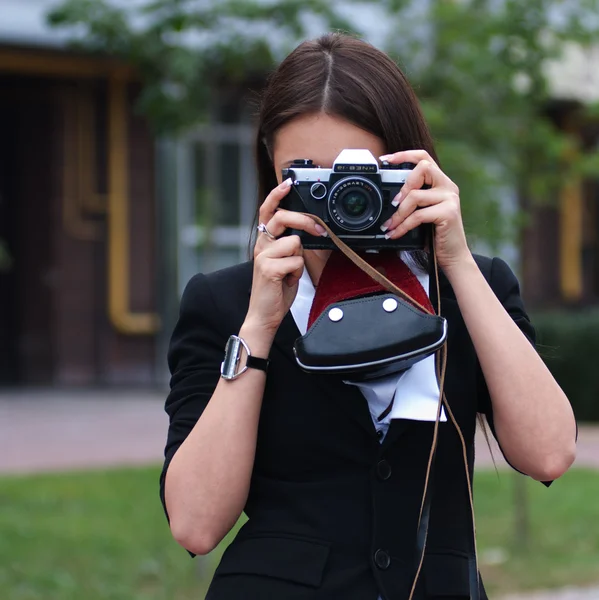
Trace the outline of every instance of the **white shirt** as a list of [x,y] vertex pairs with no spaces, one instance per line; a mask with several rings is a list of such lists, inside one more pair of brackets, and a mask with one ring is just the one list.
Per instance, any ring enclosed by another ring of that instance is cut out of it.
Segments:
[[[424,421],[436,421],[439,391],[435,368],[435,356],[431,355],[415,364],[410,368],[402,373],[367,382],[355,382],[345,381],[346,384],[358,387],[367,400],[372,420],[377,430],[381,432],[380,441],[384,440],[392,419],[406,419]],[[315,293],[315,289],[306,268],[299,282],[298,291],[290,310],[301,335],[306,334],[309,315]],[[429,274],[419,268],[408,252],[400,252],[399,256],[415,275],[428,295],[429,291]],[[376,419],[389,405],[395,397],[392,409],[382,421]],[[441,410],[441,421],[447,421],[444,409]]]

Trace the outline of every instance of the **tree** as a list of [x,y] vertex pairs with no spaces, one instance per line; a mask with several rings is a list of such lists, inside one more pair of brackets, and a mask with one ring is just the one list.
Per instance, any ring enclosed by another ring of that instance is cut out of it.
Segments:
[[[592,0],[563,1],[559,0],[441,0],[420,4],[396,0],[385,0],[386,9],[395,16],[395,25],[386,47],[404,67],[419,96],[436,139],[443,167],[460,186],[465,223],[468,228],[490,241],[504,239],[511,232],[517,232],[512,219],[502,217],[501,203],[507,191],[516,190],[522,198],[535,202],[551,201],[565,181],[584,174],[599,174],[597,153],[578,153],[580,143],[576,128],[592,117],[595,107],[579,105],[572,112],[572,128],[555,121],[550,109],[554,103],[547,68],[551,61],[558,61],[569,45],[586,46],[599,39],[599,2]],[[515,213],[517,220],[524,215]]]
[[[388,33],[385,49],[403,66],[417,91],[434,134],[444,169],[461,188],[463,213],[469,235],[494,243],[507,239],[520,212],[510,216],[501,207],[507,191],[516,190],[525,197],[539,201],[552,198],[564,180],[585,173],[599,173],[597,153],[578,154],[578,136],[556,123],[549,110],[552,99],[546,68],[549,61],[558,59],[568,44],[589,45],[599,34],[599,0],[435,0],[379,0],[378,4],[390,17],[380,24]],[[263,74],[300,39],[318,30],[338,28],[364,34],[340,15],[343,3],[324,0],[157,0],[120,7],[103,0],[68,0],[49,15],[51,24],[79,31],[78,42],[90,50],[121,56],[136,67],[144,84],[139,106],[159,132],[172,131],[201,119],[215,87],[226,81],[244,81],[253,74]],[[594,107],[580,105],[574,113],[579,122],[590,117]],[[352,9],[357,16],[375,2],[359,2]]]
[[67,0],[48,14],[50,25],[72,29],[74,46],[88,51],[120,57],[135,67],[144,85],[138,107],[150,120],[157,132],[173,132],[201,120],[216,88],[223,83],[245,82],[255,76],[261,77],[301,39],[307,35],[310,24],[326,28],[350,29],[350,25],[327,0],[277,0],[266,2],[259,0],[149,0],[131,3],[106,0]]

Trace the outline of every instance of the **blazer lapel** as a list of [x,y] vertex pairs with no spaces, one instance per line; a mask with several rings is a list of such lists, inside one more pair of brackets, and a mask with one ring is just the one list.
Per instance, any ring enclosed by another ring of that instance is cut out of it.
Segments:
[[[339,405],[339,411],[347,413],[370,435],[376,438],[376,430],[372,421],[366,400],[357,387],[344,384],[342,377],[331,375],[309,374],[306,375]],[[273,343],[277,348],[295,367],[299,369],[293,350],[293,345],[296,339],[301,336],[290,310],[282,321]]]
[[293,351],[293,345],[296,339],[301,335],[290,310],[283,319],[275,336],[274,343],[281,352],[295,365],[297,365]]
[[388,430],[382,445],[384,449],[392,444],[404,433],[411,423],[411,421],[407,419],[392,419]]

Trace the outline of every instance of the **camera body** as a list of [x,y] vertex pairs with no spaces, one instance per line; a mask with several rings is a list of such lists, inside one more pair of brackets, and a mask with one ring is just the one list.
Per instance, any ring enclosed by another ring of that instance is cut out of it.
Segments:
[[[414,166],[411,162],[394,165],[385,162],[381,165],[368,149],[343,149],[337,157],[331,169],[314,166],[311,159],[296,159],[291,166],[282,170],[283,180],[291,178],[293,182],[290,192],[280,203],[281,208],[292,211],[313,214],[321,218],[339,238],[352,248],[367,250],[390,249],[415,250],[424,248],[428,229],[427,225],[420,225],[398,239],[386,240],[380,226],[398,210],[391,203],[404,184]],[[329,238],[313,236],[303,231],[292,230],[288,233],[299,235],[305,249],[332,249],[336,246]]]

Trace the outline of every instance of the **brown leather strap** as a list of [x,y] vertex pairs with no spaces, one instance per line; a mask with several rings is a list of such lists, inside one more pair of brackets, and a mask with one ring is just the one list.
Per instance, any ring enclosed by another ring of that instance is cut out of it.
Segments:
[[[432,468],[438,442],[438,435],[441,411],[446,368],[446,362],[447,352],[445,343],[437,353],[441,357],[440,378],[439,371],[437,367],[437,373],[439,380],[439,385],[440,391],[436,417],[434,426],[432,443],[428,461],[420,510],[419,512],[418,525],[419,530],[422,519],[430,483]],[[428,519],[426,529],[419,556],[415,575],[408,600],[412,600],[424,561],[427,537],[428,533]]]
[[[478,559],[476,537],[476,528],[473,498],[473,488],[468,466],[467,449],[464,437],[445,395],[444,391],[441,391],[442,401],[451,420],[454,425],[460,439],[461,444],[468,491],[471,514],[472,526],[472,551],[473,555],[469,561],[469,573],[470,595],[471,600],[479,600],[480,581],[479,580]],[[440,314],[440,301],[438,264],[434,255],[434,228],[432,234],[432,239],[431,250],[434,257],[433,264],[435,274],[437,294],[437,314]],[[437,377],[442,377],[444,382],[447,354],[447,350],[446,345],[441,349],[444,350],[443,367],[440,375],[437,364]]]
[[[476,537],[476,528],[474,508],[473,497],[473,491],[472,484],[468,467],[466,446],[463,434],[451,409],[444,394],[443,399],[444,405],[459,435],[462,447],[469,498],[472,520],[472,537],[474,560],[475,577],[470,573],[471,593],[471,600],[479,598],[479,588],[480,584],[479,579],[478,561]],[[475,585],[475,589],[471,589]]]
[[[447,362],[447,342],[435,353],[435,366],[439,389],[439,397],[431,447],[428,460],[423,492],[419,514],[417,530],[419,530],[423,519],[423,514],[428,506],[432,467],[438,443],[438,435],[441,412],[443,404],[456,429],[461,442],[472,518],[474,565],[469,568],[470,571],[475,570],[475,576],[470,572],[470,600],[479,600],[479,587],[478,564],[476,541],[476,532],[472,485],[468,468],[467,449],[463,434],[447,401],[444,390]],[[427,309],[372,267],[335,235],[324,221],[314,214],[302,213],[312,219],[323,227],[334,244],[357,266],[365,272],[384,288],[402,298],[429,315],[431,313]],[[426,523],[415,575],[408,600],[412,600],[414,595],[424,560],[428,527],[428,515],[426,515]],[[441,304],[438,265],[434,251],[434,229],[432,229],[431,248],[437,295],[437,314],[440,314]]]

